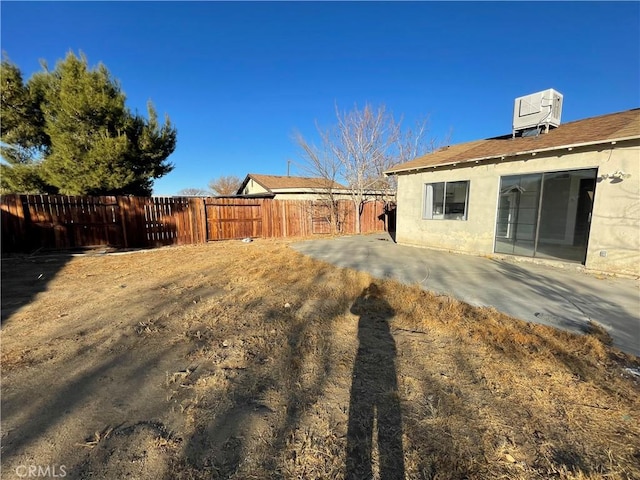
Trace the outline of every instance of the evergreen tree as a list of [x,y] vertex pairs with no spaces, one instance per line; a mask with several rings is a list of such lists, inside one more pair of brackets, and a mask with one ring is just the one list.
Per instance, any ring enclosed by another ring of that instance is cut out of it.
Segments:
[[0,178],[2,190],[12,192],[35,193],[52,190],[42,179],[40,164],[38,160],[49,151],[49,141],[44,131],[44,119],[40,108],[43,92],[36,87],[30,89],[24,84],[20,70],[5,58],[3,58],[0,69],[0,154],[6,163],[0,164]]
[[[81,195],[118,194],[150,195],[154,179],[159,178],[172,170],[172,165],[166,161],[176,146],[176,131],[168,118],[160,125],[153,104],[148,104],[148,119],[130,112],[125,105],[125,96],[116,80],[112,78],[106,67],[101,64],[94,69],[89,68],[86,57],[69,53],[65,59],[57,63],[54,70],[49,71],[46,67],[23,85],[19,70],[7,61],[3,61],[2,68],[10,82],[2,82],[3,122],[6,110],[9,121],[8,128],[2,127],[2,141],[6,146],[1,153],[8,164],[3,166],[3,189],[20,192],[8,180],[27,167],[33,171],[38,181],[42,183],[40,191],[58,191],[63,194]],[[24,181],[21,189],[25,190],[30,187]],[[10,171],[6,182],[4,173]]]

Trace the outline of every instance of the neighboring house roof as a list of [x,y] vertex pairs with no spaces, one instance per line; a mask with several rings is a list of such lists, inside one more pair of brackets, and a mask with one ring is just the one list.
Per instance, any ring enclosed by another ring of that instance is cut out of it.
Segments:
[[252,179],[268,191],[276,193],[279,190],[293,191],[291,190],[310,191],[321,189],[326,189],[330,187],[334,189],[344,190],[346,187],[336,182],[321,178],[304,177],[284,176],[253,174],[248,174],[237,192],[241,194],[250,179]]
[[442,148],[437,151],[393,167],[384,173],[391,174],[425,169],[425,168],[509,157],[537,152],[549,151],[582,146],[593,145],[640,138],[640,108],[600,116],[567,123],[540,135],[531,137],[518,137],[514,138],[510,135],[465,143]]

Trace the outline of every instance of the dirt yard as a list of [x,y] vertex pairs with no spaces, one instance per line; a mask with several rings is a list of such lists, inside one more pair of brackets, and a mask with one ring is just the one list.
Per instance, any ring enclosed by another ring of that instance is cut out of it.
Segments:
[[640,479],[640,380],[624,368],[639,368],[640,361],[609,348],[606,337],[596,327],[591,335],[578,336],[515,320],[489,309],[473,308],[453,300],[302,257],[282,241],[258,241],[247,244],[235,242],[168,248],[129,254],[16,258],[2,260],[2,479],[27,478],[30,472],[77,479],[345,479]]

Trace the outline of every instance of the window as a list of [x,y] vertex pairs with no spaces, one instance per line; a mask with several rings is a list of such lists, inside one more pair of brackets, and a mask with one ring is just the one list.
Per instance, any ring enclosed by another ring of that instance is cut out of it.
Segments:
[[467,220],[467,212],[469,181],[460,181],[456,182],[445,182],[425,184],[423,219],[432,219]]

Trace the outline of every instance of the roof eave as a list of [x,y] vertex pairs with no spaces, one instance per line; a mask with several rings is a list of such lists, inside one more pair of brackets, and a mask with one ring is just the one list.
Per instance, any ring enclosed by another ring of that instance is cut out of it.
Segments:
[[382,172],[386,175],[390,175],[425,170],[433,168],[448,166],[455,166],[462,163],[466,164],[471,162],[476,163],[489,160],[498,159],[505,159],[508,157],[514,157],[524,155],[541,153],[545,152],[576,148],[595,145],[608,144],[615,144],[618,142],[640,139],[640,136],[635,135],[633,136],[586,142],[570,144],[539,149],[528,150],[511,153],[507,153],[482,157],[473,158],[462,160],[458,160],[454,162],[447,162],[430,165],[417,166],[401,169],[392,169]]
[[268,192],[266,193],[272,193],[272,190],[259,181],[254,177],[254,174],[247,174],[247,175],[241,185],[237,191],[237,195],[241,195],[242,190],[245,188],[248,183],[250,179],[252,180],[262,187]]
[[267,192],[272,193],[273,193],[273,190],[263,183],[256,178],[255,178],[254,174],[249,174],[249,177],[255,182],[262,187],[266,189]]

